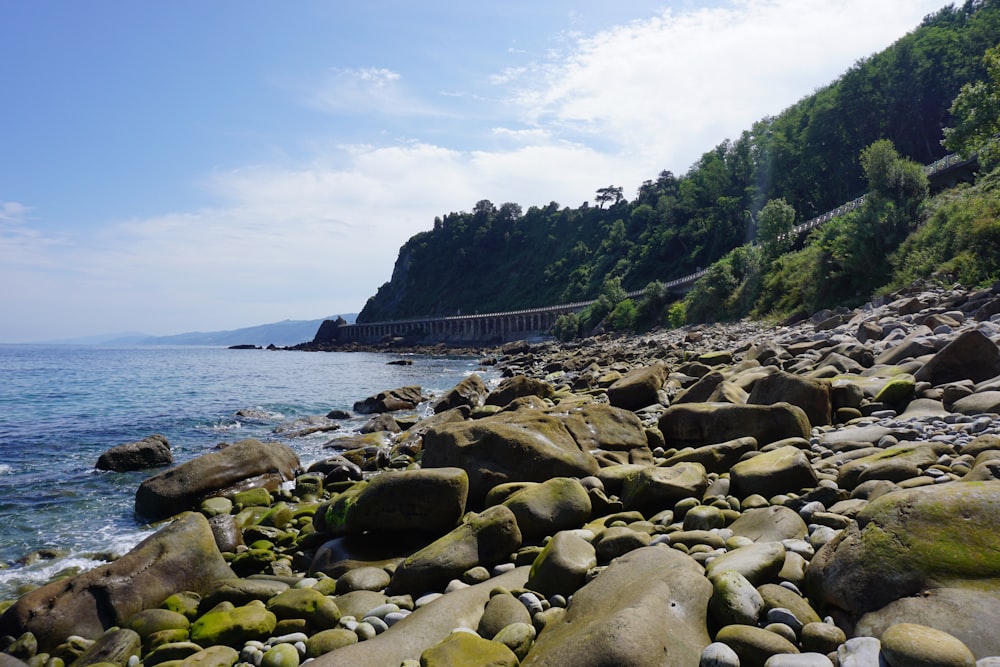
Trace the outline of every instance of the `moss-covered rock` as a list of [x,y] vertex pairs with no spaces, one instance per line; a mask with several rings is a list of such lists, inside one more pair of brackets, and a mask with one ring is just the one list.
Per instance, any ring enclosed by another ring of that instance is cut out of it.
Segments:
[[565,529],[573,528],[589,521],[592,508],[590,498],[585,488],[575,479],[560,477],[548,480],[539,484],[529,486],[512,494],[502,504],[510,509],[515,515],[522,537],[526,541],[532,541]]
[[306,642],[306,656],[309,658],[315,658],[321,655],[352,644],[356,644],[359,640],[356,633],[345,628],[335,628],[321,631],[310,636]]
[[818,551],[807,572],[807,584],[813,598],[844,611],[856,620],[861,614],[878,609],[897,599],[931,588],[950,586],[995,588],[1000,581],[1000,554],[997,538],[1000,533],[1000,482],[956,482],[949,484],[894,491],[871,501],[857,516],[856,521]]
[[285,591],[267,601],[266,606],[269,611],[273,612],[278,620],[293,619],[304,619],[314,632],[335,627],[341,615],[340,611],[332,599],[311,588],[298,588]]
[[818,479],[809,459],[803,451],[796,447],[789,445],[758,454],[733,466],[730,472],[731,485],[730,490],[733,495],[742,498],[755,494],[768,498],[780,494],[799,491],[804,488],[813,488],[817,483]]
[[754,437],[759,447],[774,442],[793,437],[808,438],[811,430],[809,419],[802,409],[784,402],[771,405],[738,405],[726,403],[691,403],[671,406],[659,418],[659,427],[668,445],[674,447],[696,447],[728,441],[743,437]]
[[277,622],[275,614],[268,610],[261,601],[253,601],[237,608],[229,603],[223,603],[204,614],[191,625],[190,636],[192,641],[206,647],[218,644],[236,647],[241,646],[247,641],[254,640],[265,641],[274,630]]
[[233,647],[218,645],[209,647],[182,659],[177,667],[230,667],[235,664],[239,658],[239,654]]
[[441,535],[455,528],[465,511],[469,490],[469,477],[463,469],[455,467],[438,467],[403,471],[388,471],[376,476],[369,481],[356,484],[346,492],[339,495],[327,506],[323,523],[318,528],[334,534],[359,533],[366,531],[393,532],[424,532],[436,535]]
[[421,667],[479,667],[486,665],[493,667],[516,667],[520,664],[517,656],[504,644],[487,640],[470,633],[458,631],[454,633],[439,644],[424,651],[420,658]]
[[473,508],[481,506],[487,492],[498,484],[517,481],[531,481],[542,482],[553,477],[584,477],[598,472],[598,464],[594,457],[579,445],[560,418],[532,410],[499,413],[494,416],[472,421],[445,424],[429,429],[425,435],[422,465],[426,468],[461,467],[469,474],[469,503]]
[[442,537],[408,557],[394,571],[389,588],[390,594],[411,594],[415,596],[426,592],[442,590],[451,579],[458,578],[467,570],[478,565],[490,567],[508,558],[521,545],[521,535],[513,511],[502,505],[489,508],[477,515],[469,515],[461,525]]

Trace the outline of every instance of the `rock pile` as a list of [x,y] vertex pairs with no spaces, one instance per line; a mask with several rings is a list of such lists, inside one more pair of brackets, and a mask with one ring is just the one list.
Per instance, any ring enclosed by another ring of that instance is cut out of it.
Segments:
[[[319,667],[346,665],[662,665],[710,667],[1000,665],[1000,339],[1000,290],[913,290],[857,310],[819,313],[808,321],[771,328],[752,323],[689,328],[630,338],[602,338],[571,345],[520,346],[497,352],[504,380],[492,391],[476,376],[429,404],[426,418],[373,419],[366,434],[334,441],[340,452],[303,470],[284,445],[241,445],[257,462],[241,475],[219,453],[157,475],[148,487],[169,489],[164,479],[199,479],[190,493],[158,491],[157,513],[188,511],[135,551],[103,568],[40,588],[10,605],[0,620],[4,666],[120,665],[295,667],[310,659]],[[400,388],[361,404],[366,412],[392,411],[404,393],[410,402],[425,400],[419,388]],[[262,480],[295,479],[268,490]]]

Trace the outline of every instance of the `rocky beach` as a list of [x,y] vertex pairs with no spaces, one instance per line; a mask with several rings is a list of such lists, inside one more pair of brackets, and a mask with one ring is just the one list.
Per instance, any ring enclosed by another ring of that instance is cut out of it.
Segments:
[[[304,468],[291,446],[245,439],[173,467],[154,468],[135,492],[136,514],[163,526],[129,553],[93,570],[53,581],[1,606],[0,666],[282,667],[500,665],[771,667],[1000,666],[1000,291],[916,286],[853,310],[824,311],[795,322],[705,325],[632,336],[599,336],[574,343],[519,343],[480,353],[504,379],[489,386],[474,374],[440,396],[409,385],[358,399],[353,411],[372,416],[360,433],[330,439],[329,457]],[[109,451],[103,466],[144,467],[170,462],[164,439],[152,437]],[[333,415],[318,416],[308,428],[333,430]]]

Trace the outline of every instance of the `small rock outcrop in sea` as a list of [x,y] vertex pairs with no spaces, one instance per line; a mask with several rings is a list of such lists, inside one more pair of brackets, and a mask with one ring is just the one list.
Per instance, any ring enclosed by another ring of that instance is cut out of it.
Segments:
[[978,291],[915,288],[852,311],[823,312],[795,324],[771,328],[754,323],[692,327],[635,337],[599,337],[572,344],[510,345],[494,353],[504,380],[492,390],[476,375],[440,396],[425,397],[419,388],[400,388],[360,401],[355,410],[380,414],[357,433],[329,441],[332,453],[303,472],[289,447],[242,442],[155,476],[141,486],[136,503],[164,517],[193,508],[133,552],[99,569],[29,592],[0,616],[0,667],[76,664],[293,667],[313,658],[316,667],[363,664],[405,667],[470,664],[716,667],[1000,665],[1000,347],[1000,286]]
[[108,449],[100,455],[95,467],[100,470],[119,472],[138,470],[169,465],[174,462],[169,443],[164,436],[156,434],[135,442],[122,444]]

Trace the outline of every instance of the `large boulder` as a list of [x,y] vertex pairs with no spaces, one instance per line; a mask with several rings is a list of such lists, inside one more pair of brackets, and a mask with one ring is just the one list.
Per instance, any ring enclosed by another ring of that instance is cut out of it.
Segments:
[[598,576],[574,594],[572,603],[563,617],[547,625],[521,664],[525,667],[557,666],[592,667],[611,665],[687,667],[697,665],[702,651],[710,642],[706,627],[706,617],[712,586],[704,576],[700,565],[687,555],[662,545],[637,549],[616,559]]
[[963,332],[938,352],[922,367],[915,374],[915,378],[918,382],[925,381],[935,385],[967,379],[980,382],[1000,375],[1000,349],[980,331],[974,329]]
[[514,512],[523,540],[533,541],[556,533],[561,530],[578,527],[590,520],[592,508],[591,500],[584,486],[575,479],[559,477],[537,484],[530,485],[508,497],[502,503]]
[[455,408],[466,406],[470,408],[475,408],[481,406],[489,392],[482,378],[477,374],[473,373],[461,381],[453,388],[447,392],[433,404],[433,411],[437,414]]
[[201,514],[187,513],[142,542],[123,557],[85,573],[54,582],[25,594],[0,617],[0,635],[18,636],[29,631],[36,636],[41,651],[50,651],[72,634],[95,640],[109,627],[125,625],[131,616],[145,609],[159,606],[170,595],[186,590],[203,594],[219,581],[235,577],[216,546],[208,521]]
[[119,472],[138,470],[169,465],[173,463],[173,458],[168,441],[164,436],[157,434],[138,441],[122,444],[108,449],[100,455],[95,467],[100,470]]
[[977,659],[1000,655],[1000,637],[996,631],[1000,624],[1000,590],[977,590],[973,588],[935,588],[918,595],[899,599],[877,611],[863,615],[855,627],[855,635],[880,638],[887,629],[899,623],[915,623],[948,633],[959,639],[970,649]]
[[611,405],[629,410],[637,410],[660,402],[660,392],[670,373],[665,365],[658,363],[647,367],[642,367],[632,370],[608,387],[607,392],[609,401]]
[[455,527],[465,512],[468,490],[468,475],[461,468],[445,467],[402,471],[386,471],[367,481],[358,482],[347,491],[336,497],[326,508],[323,521],[317,525],[332,534],[359,533],[367,531],[388,532],[421,532],[439,535],[446,533]]
[[422,465],[426,468],[455,466],[465,469],[469,477],[469,503],[480,507],[487,492],[498,484],[515,481],[544,481],[553,477],[585,477],[597,473],[598,465],[594,457],[577,443],[560,418],[532,410],[508,412],[473,421],[445,424],[429,429],[425,435]]
[[410,594],[415,597],[424,593],[443,590],[450,580],[460,577],[465,571],[480,565],[489,568],[509,558],[521,546],[521,536],[514,513],[504,505],[491,507],[479,514],[468,516],[464,523],[439,539],[408,557],[395,569],[388,590],[393,594]]
[[354,411],[363,414],[370,414],[390,412],[401,410],[410,410],[416,408],[418,404],[427,399],[422,393],[421,387],[412,385],[384,391],[357,402],[353,406]]
[[659,427],[668,445],[676,447],[692,446],[697,447],[709,444],[720,443],[744,437],[754,437],[760,447],[773,442],[793,437],[808,438],[811,431],[809,420],[803,409],[780,401],[772,405],[741,405],[725,403],[693,403],[670,406],[659,418]]
[[789,445],[758,454],[734,465],[730,471],[731,493],[741,499],[756,493],[766,498],[790,492],[798,492],[803,488],[816,486],[818,479],[807,455],[795,446]]
[[585,583],[588,572],[598,565],[595,548],[590,542],[570,531],[562,531],[555,534],[532,564],[530,577],[526,585],[530,590],[537,591],[547,596],[558,594],[568,597],[572,595]]
[[553,387],[544,381],[522,375],[518,375],[505,380],[493,391],[486,397],[485,404],[502,407],[506,406],[516,399],[532,396],[544,399],[553,395],[554,391]]
[[703,465],[708,473],[720,473],[728,472],[732,466],[739,462],[745,454],[756,451],[757,447],[756,439],[749,437],[743,437],[725,442],[706,445],[700,447],[686,448],[669,457],[659,464],[666,467],[684,462],[694,462]]
[[648,443],[648,438],[641,422],[633,411],[604,404],[592,403],[570,409],[566,414],[558,414],[582,450],[592,452],[599,451],[628,453],[629,462],[645,462],[652,463],[653,459]]
[[296,453],[286,445],[278,443],[266,444],[254,439],[247,439],[201,456],[148,478],[136,489],[135,510],[138,515],[148,520],[159,520],[196,507],[203,500],[212,496],[232,496],[240,491],[257,487],[276,489],[284,482],[294,479],[300,464]]
[[665,509],[671,509],[676,502],[685,498],[692,497],[701,498],[708,486],[708,478],[704,467],[699,463],[683,462],[669,467],[651,466],[644,467],[625,479],[621,493],[621,498],[626,508],[636,510],[647,516],[651,516]]
[[898,599],[942,587],[999,588],[1000,584],[1000,553],[997,536],[1000,532],[1000,483],[990,482],[962,482],[894,491],[879,497],[865,506],[850,525],[818,551],[810,563],[806,581],[811,597],[854,621],[867,612],[875,611]]
[[763,377],[755,382],[747,401],[751,404],[771,405],[783,401],[799,407],[804,411],[813,426],[827,425],[831,423],[831,392],[829,382],[807,378],[781,371]]

